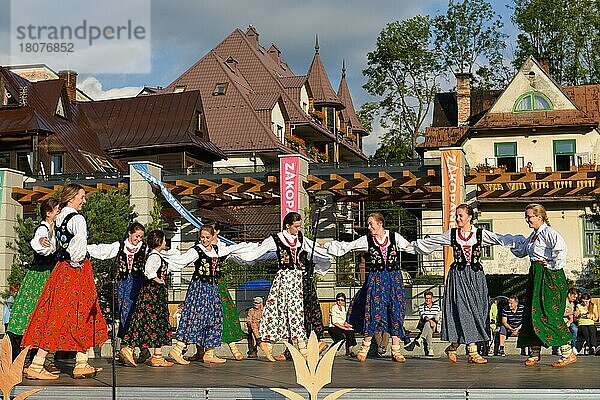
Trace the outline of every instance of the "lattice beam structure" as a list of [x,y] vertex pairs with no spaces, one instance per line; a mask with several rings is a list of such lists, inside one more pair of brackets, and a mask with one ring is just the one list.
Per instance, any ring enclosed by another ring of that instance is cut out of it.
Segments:
[[526,201],[547,201],[551,200],[570,201],[593,201],[595,196],[600,194],[600,171],[550,171],[546,172],[493,173],[473,172],[465,178],[466,185],[477,185],[477,197],[480,202],[497,202],[521,200]]

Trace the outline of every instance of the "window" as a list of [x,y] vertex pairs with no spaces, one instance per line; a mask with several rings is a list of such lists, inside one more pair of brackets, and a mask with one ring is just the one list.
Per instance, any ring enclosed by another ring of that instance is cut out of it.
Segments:
[[0,168],[10,168],[10,152],[0,152]]
[[175,86],[173,90],[173,93],[180,93],[185,91],[186,87],[187,86]]
[[213,95],[223,95],[225,94],[227,89],[228,83],[218,83],[215,87],[214,92],[213,90]]
[[327,127],[331,133],[335,132],[336,127],[335,124],[336,120],[335,115],[335,108],[331,107],[325,107],[326,113]]
[[61,174],[64,172],[63,169],[63,155],[61,154],[54,154],[51,159],[51,163],[50,174],[53,175]]
[[62,97],[60,97],[58,102],[56,110],[55,109],[55,114],[64,118],[66,118],[65,106]]
[[283,126],[277,124],[276,127],[277,136],[283,143],[284,139]]
[[572,140],[553,140],[553,149],[555,169],[557,171],[569,171],[571,166],[575,164],[576,142],[573,138]]
[[32,171],[31,164],[33,154],[32,153],[22,152],[17,152],[17,170],[24,172],[28,176],[32,175]]
[[503,142],[501,143],[494,143],[494,154],[496,158],[496,164],[498,167],[505,166],[507,172],[517,172],[517,142]]
[[203,130],[203,113],[199,111],[196,114],[196,123],[195,130],[198,132],[202,132]]
[[[485,260],[492,260],[493,258],[493,246],[486,246],[481,248],[481,258]],[[492,228],[492,221],[490,220],[477,220],[476,226],[479,228],[484,229],[491,231],[493,231]]]
[[6,106],[15,106],[19,105],[19,102],[17,98],[14,94],[14,93],[9,90],[7,86],[1,87],[0,85],[0,89],[1,101],[2,101],[1,105]]
[[523,95],[516,101],[513,110],[515,112],[545,111],[548,111],[553,109],[552,103],[547,97],[542,94],[538,92],[531,92]]
[[600,242],[600,225],[595,224],[588,216],[584,216],[584,239],[583,243],[584,247],[584,257],[595,257],[598,253],[598,249],[597,247]]

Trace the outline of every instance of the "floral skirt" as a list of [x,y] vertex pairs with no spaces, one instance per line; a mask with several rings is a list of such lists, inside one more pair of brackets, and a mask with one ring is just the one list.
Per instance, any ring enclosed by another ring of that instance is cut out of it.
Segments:
[[307,335],[310,335],[310,332],[314,331],[318,339],[322,339],[324,331],[322,313],[314,281],[312,277],[304,276],[303,279],[303,286],[304,318],[304,325]]
[[222,305],[218,287],[215,283],[206,283],[199,280],[193,280],[190,284],[188,289],[176,335],[177,339],[188,344],[195,344],[202,347],[209,348],[219,347],[222,343],[223,317]]
[[15,302],[11,310],[8,331],[17,335],[23,335],[32,314],[35,308],[44,288],[52,269],[52,266],[32,266],[27,272],[22,282],[16,297]]
[[131,323],[127,332],[125,332],[122,344],[125,346],[145,348],[159,348],[166,345],[171,345],[172,341],[171,339],[172,335],[171,328],[169,321],[168,300],[168,294],[166,286],[158,283],[153,280],[146,280],[143,285],[132,313],[131,314]]
[[259,328],[261,339],[265,341],[277,342],[283,339],[289,339],[294,342],[302,340],[306,340],[306,333],[304,325],[304,314],[302,280],[302,272],[299,270],[278,270],[273,281],[261,318]]
[[241,328],[237,308],[232,299],[226,284],[224,280],[218,280],[218,286],[222,305],[223,319],[222,342],[229,344],[235,342],[242,340],[245,336]]
[[132,311],[136,303],[138,297],[143,285],[144,280],[144,276],[134,277],[129,272],[127,279],[117,281],[117,290],[120,313],[120,319],[119,328],[117,336],[123,340],[125,334],[128,330],[132,319]]
[[564,270],[550,270],[540,263],[532,262],[529,271],[527,295],[523,317],[522,328],[517,341],[517,347],[523,347],[542,346],[546,347],[553,346],[559,346],[569,343],[573,336],[563,318],[566,306],[565,297],[568,289]]
[[100,346],[108,340],[107,325],[98,304],[98,298],[91,264],[89,260],[85,259],[79,268],[75,268],[65,261],[57,263],[50,274],[23,336],[22,347],[29,345],[50,351],[57,350],[72,350],[85,352],[91,347]]
[[369,336],[378,333],[388,332],[392,336],[405,337],[403,325],[405,313],[406,299],[405,301],[403,280],[401,271],[393,271],[385,270],[383,271],[371,271],[363,287],[353,299],[348,312],[349,316],[356,315],[358,310],[364,310],[363,318],[364,324],[361,324],[361,319],[348,318],[353,326],[356,332]]

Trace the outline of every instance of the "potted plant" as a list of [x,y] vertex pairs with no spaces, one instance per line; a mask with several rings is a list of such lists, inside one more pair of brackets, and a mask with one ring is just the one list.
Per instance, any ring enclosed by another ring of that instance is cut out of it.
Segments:
[[492,169],[492,167],[486,164],[483,164],[479,163],[475,168],[477,172],[484,173],[491,173]]
[[305,141],[302,139],[292,135],[288,135],[287,137],[286,135],[286,141],[288,144],[292,149],[297,151],[301,148],[305,148],[306,146]]
[[316,110],[312,110],[309,114],[314,118],[320,122],[322,123],[325,119],[325,113],[321,111]]
[[579,165],[578,164],[577,170],[580,171],[595,171],[596,169],[595,163],[593,162],[589,162],[587,163],[583,163]]

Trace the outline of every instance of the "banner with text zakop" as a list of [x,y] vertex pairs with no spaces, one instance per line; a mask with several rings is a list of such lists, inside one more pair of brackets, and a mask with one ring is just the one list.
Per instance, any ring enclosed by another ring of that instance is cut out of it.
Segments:
[[[462,148],[449,148],[441,150],[442,168],[442,189],[443,227],[445,231],[456,226],[455,218],[456,214],[456,207],[464,201],[465,194],[464,179],[464,154]],[[445,277],[447,276],[450,266],[453,261],[453,254],[451,246],[444,246],[444,265]]]
[[299,161],[300,161],[298,156],[288,156],[280,158],[280,190],[281,212],[281,222],[283,222],[284,217],[290,212],[299,212],[299,206],[298,204],[299,200]]

